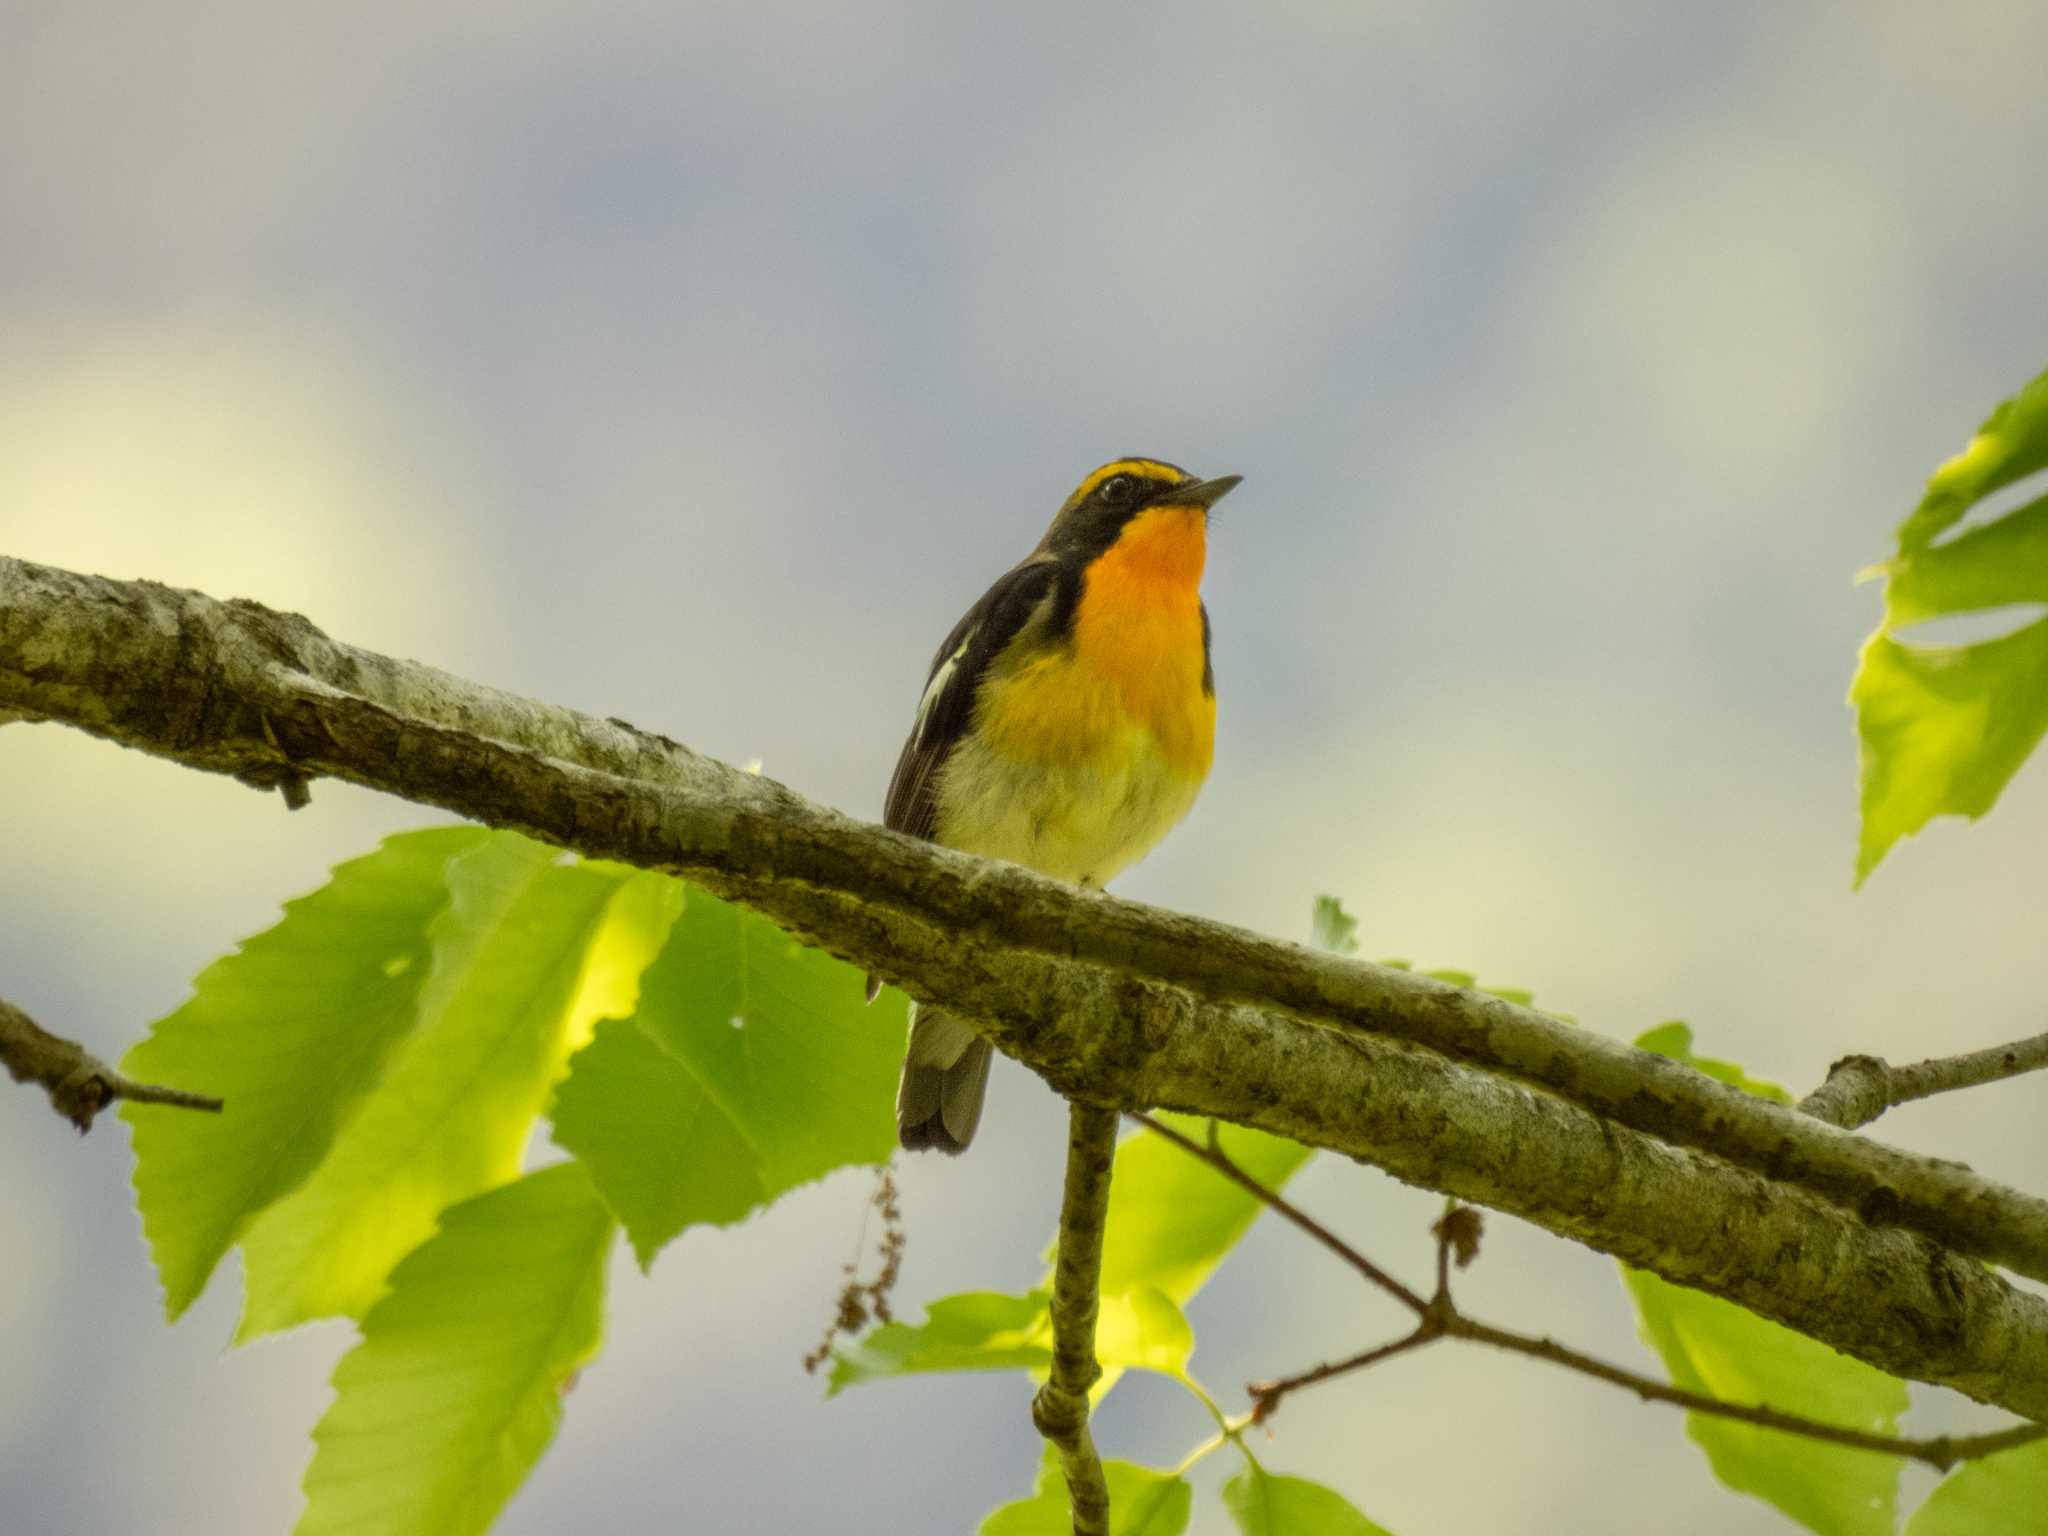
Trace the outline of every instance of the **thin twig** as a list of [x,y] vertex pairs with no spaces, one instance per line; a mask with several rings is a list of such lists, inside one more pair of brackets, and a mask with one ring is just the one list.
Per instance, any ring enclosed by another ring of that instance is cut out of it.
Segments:
[[1993,1433],[1964,1437],[1906,1437],[1867,1432],[1830,1424],[1765,1406],[1732,1403],[1677,1387],[1597,1359],[1550,1340],[1491,1327],[1453,1312],[1443,1329],[1444,1336],[1483,1343],[1529,1357],[1544,1360],[1630,1390],[1645,1400],[1665,1402],[1698,1412],[1831,1443],[1919,1460],[1944,1472],[1958,1463],[2048,1437],[2048,1423],[2024,1423]]
[[1070,1135],[1050,1310],[1054,1336],[1050,1374],[1033,1399],[1033,1423],[1059,1453],[1069,1491],[1074,1536],[1109,1536],[1109,1496],[1104,1471],[1089,1430],[1089,1393],[1102,1371],[1094,1353],[1102,1252],[1118,1124],[1116,1110],[1074,1102],[1070,1104]]
[[83,1133],[89,1131],[98,1112],[115,1099],[219,1113],[225,1107],[222,1099],[177,1089],[132,1081],[113,1070],[76,1043],[48,1033],[15,1006],[0,999],[0,1059],[17,1082],[36,1082],[45,1089],[54,1108]]
[[1283,1398],[1293,1391],[1366,1368],[1435,1341],[1443,1336],[1441,1328],[1426,1320],[1411,1333],[1389,1343],[1377,1346],[1340,1361],[1325,1363],[1292,1376],[1250,1385],[1247,1390],[1253,1401],[1254,1422],[1262,1422],[1271,1416]]
[[1289,1393],[1364,1369],[1446,1338],[1463,1339],[1549,1362],[1633,1392],[1641,1398],[1825,1442],[1918,1460],[1943,1471],[1959,1463],[2048,1438],[2048,1423],[2025,1423],[1977,1436],[1902,1437],[1855,1430],[1760,1405],[1733,1403],[1678,1387],[1601,1360],[1551,1340],[1495,1327],[1459,1313],[1450,1292],[1449,1275],[1454,1256],[1462,1269],[1477,1246],[1476,1212],[1458,1207],[1435,1224],[1437,1292],[1426,1302],[1279,1194],[1237,1166],[1219,1146],[1204,1147],[1144,1114],[1133,1117],[1250,1191],[1275,1212],[1307,1232],[1377,1286],[1409,1303],[1421,1320],[1411,1333],[1343,1360],[1322,1364],[1296,1375],[1249,1385],[1253,1422],[1266,1422]]
[[1241,1186],[1360,1273],[1367,1281],[1388,1293],[1420,1317],[1427,1312],[1429,1303],[1419,1294],[1398,1280],[1321,1224],[1243,1170],[1221,1150],[1220,1144],[1203,1146],[1145,1112],[1131,1112],[1131,1119],[1170,1141],[1192,1156],[1207,1162],[1219,1172]]
[[1873,1121],[1892,1107],[1941,1093],[1974,1087],[2048,1067],[2048,1032],[1988,1049],[1896,1067],[1873,1055],[1851,1055],[1833,1063],[1824,1084],[1797,1106],[1805,1113],[1849,1131]]

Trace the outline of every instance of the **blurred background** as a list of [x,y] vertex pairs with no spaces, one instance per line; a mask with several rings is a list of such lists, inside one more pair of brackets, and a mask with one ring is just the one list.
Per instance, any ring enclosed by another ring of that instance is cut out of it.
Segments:
[[[1850,580],[1986,410],[2048,362],[2042,7],[1277,3],[1008,8],[923,4],[123,5],[17,0],[0,25],[0,551],[298,609],[345,640],[672,734],[853,813],[874,816],[934,643],[1093,464],[1131,451],[1247,478],[1214,527],[1208,585],[1222,713],[1215,775],[1191,819],[1120,890],[1292,937],[1322,890],[1349,903],[1366,953],[1469,968],[1619,1036],[1683,1016],[1704,1049],[1803,1090],[1849,1049],[1913,1058],[2039,1031],[2048,766],[2032,764],[1981,828],[1942,822],[1851,894],[1857,764],[1844,690],[1879,594]],[[825,1323],[870,1183],[847,1173],[730,1232],[691,1232],[643,1278],[619,1255],[607,1353],[570,1398],[564,1432],[499,1529],[959,1532],[1030,1487],[1038,1456],[1020,1378],[924,1378],[826,1402],[797,1364]],[[227,1353],[238,1276],[167,1330],[130,1205],[125,1129],[111,1117],[84,1143],[25,1090],[0,1095],[0,1491],[10,1532],[284,1531],[345,1326]],[[419,809],[323,782],[308,812],[48,726],[0,734],[0,988],[45,1024],[112,1058],[179,1001],[200,966]],[[1719,1490],[1674,1413],[1533,1364],[1442,1348],[1295,1399],[1275,1422],[1268,1465],[1328,1480],[1394,1532],[1786,1531],[1781,1516]],[[897,1304],[1034,1281],[1057,1204],[1062,1116],[1042,1085],[1005,1067],[972,1157],[903,1167],[910,1248]],[[1193,1306],[1198,1372],[1222,1393],[1390,1335],[1402,1320],[1292,1232],[1262,1226]],[[1461,1294],[1470,1311],[1647,1365],[1611,1262],[1501,1218]],[[1893,1114],[1880,1134],[2040,1189],[2048,1128],[2038,1080]],[[1432,1197],[1326,1160],[1297,1186],[1305,1203],[1413,1280],[1427,1275]],[[1179,1389],[1129,1378],[1098,1426],[1107,1453],[1171,1464],[1209,1428]],[[1975,1422],[1954,1397],[1918,1392],[1913,1428]],[[1204,1492],[1194,1530],[1228,1528]]]

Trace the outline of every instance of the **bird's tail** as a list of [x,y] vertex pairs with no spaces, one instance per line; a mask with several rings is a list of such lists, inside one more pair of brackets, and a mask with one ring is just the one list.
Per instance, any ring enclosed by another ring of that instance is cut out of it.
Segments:
[[981,1116],[991,1058],[991,1044],[950,1014],[913,1005],[908,1047],[897,1099],[898,1138],[905,1149],[936,1148],[953,1155],[963,1151],[971,1141]]

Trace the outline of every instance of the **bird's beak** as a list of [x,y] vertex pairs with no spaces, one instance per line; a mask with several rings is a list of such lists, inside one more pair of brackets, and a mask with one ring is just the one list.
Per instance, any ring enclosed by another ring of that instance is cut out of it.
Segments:
[[1190,482],[1176,487],[1155,498],[1152,505],[1192,505],[1207,509],[1237,486],[1243,477],[1237,475],[1227,475],[1210,479]]

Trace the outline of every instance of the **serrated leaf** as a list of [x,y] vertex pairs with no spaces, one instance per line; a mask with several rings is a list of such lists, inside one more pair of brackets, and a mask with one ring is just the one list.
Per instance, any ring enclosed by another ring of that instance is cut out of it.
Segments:
[[1679,1061],[1708,1076],[1750,1094],[1787,1106],[1794,1104],[1793,1096],[1780,1085],[1751,1077],[1737,1064],[1698,1055],[1693,1050],[1693,1030],[1682,1021],[1670,1021],[1645,1032],[1634,1041],[1635,1047]]
[[1948,1475],[1906,1523],[1905,1536],[2031,1536],[2040,1529],[2043,1511],[2048,1509],[2048,1443],[2038,1442],[1966,1464]]
[[[558,851],[512,834],[498,834],[448,864],[451,904],[434,925],[432,971],[419,999],[419,1024],[392,1058],[380,1084],[338,1136],[322,1165],[297,1191],[267,1209],[244,1236],[246,1295],[239,1340],[329,1315],[361,1316],[378,1297],[394,1264],[432,1231],[444,1207],[517,1177],[532,1125],[572,1049],[586,1037],[592,1021],[586,1012],[607,990],[584,991],[593,953],[611,951],[604,930],[630,874],[615,865],[564,864]],[[621,907],[624,921],[645,922],[647,905],[637,894]]]
[[2048,730],[2048,620],[2035,620],[1999,637],[1969,645],[1918,645],[1900,641],[1894,632],[1913,624],[1958,614],[2048,601],[2048,496],[1936,546],[1932,541],[1986,496],[2048,466],[2048,373],[1994,411],[1967,448],[1935,473],[1919,508],[1899,527],[1899,551],[1879,569],[1886,579],[1884,618],[1863,647],[1849,695],[1858,723],[1862,818],[1856,876],[1860,885],[1899,839],[1918,833],[1937,815],[1983,816]]
[[[1110,1494],[1110,1536],[1179,1536],[1187,1528],[1192,1500],[1190,1485],[1174,1473],[1146,1468],[1122,1461],[1104,1461],[1105,1480]],[[1064,1478],[1056,1454],[1048,1447],[1042,1458],[1034,1497],[1002,1506],[985,1517],[978,1530],[980,1536],[1072,1536],[1072,1512]]]
[[297,1536],[472,1536],[485,1531],[556,1434],[564,1392],[600,1346],[606,1262],[615,1225],[580,1167],[569,1162],[536,1173],[442,1212],[438,1231],[391,1272],[389,1293],[366,1314],[360,1341],[334,1372],[335,1400],[314,1430],[315,1454],[303,1482],[307,1501]]
[[855,1343],[835,1348],[828,1397],[849,1386],[901,1375],[930,1372],[1021,1368],[1042,1371],[1050,1362],[1050,1334],[1047,1292],[1036,1291],[1019,1296],[993,1292],[958,1293],[930,1303],[923,1324],[888,1323],[877,1326]]
[[200,972],[190,998],[125,1055],[120,1070],[137,1079],[203,1089],[227,1100],[219,1117],[123,1102],[136,1154],[134,1185],[144,1233],[162,1282],[167,1315],[174,1320],[199,1296],[221,1257],[259,1212],[307,1179],[382,1075],[394,1046],[412,1029],[430,958],[428,927],[447,904],[446,864],[489,837],[481,827],[441,827],[390,837],[374,853],[336,866],[326,886],[285,904],[283,919]]
[[[1194,1344],[1180,1311],[1258,1216],[1262,1203],[1204,1163],[1150,1132],[1138,1131],[1119,1142],[1105,1233],[1100,1295],[1104,1374],[1092,1393],[1099,1401],[1127,1365],[1180,1373]],[[884,1324],[856,1344],[836,1349],[831,1391],[915,1370],[1043,1368],[1049,1356],[1048,1281],[1026,1297],[976,1292],[932,1303],[925,1324]],[[1224,1152],[1269,1188],[1280,1189],[1313,1154],[1306,1145],[1224,1123],[1218,1128]],[[1162,1112],[1158,1117],[1199,1142],[1206,1140],[1210,1121]],[[963,1316],[991,1320],[987,1336],[976,1339],[957,1325]]]
[[735,1222],[793,1187],[848,1164],[885,1162],[894,1151],[893,1091],[906,1039],[906,1000],[894,991],[867,1007],[858,972],[822,952],[804,947],[763,919],[692,888],[661,952],[642,977],[634,1017],[607,1023],[574,1059],[553,1108],[555,1140],[586,1163],[602,1195],[625,1224],[642,1266],[689,1224]]
[[1902,552],[1921,549],[1961,518],[1978,501],[2048,465],[2048,372],[2044,372],[2013,397],[1999,404],[1979,428],[1965,449],[1939,467],[1930,479],[1923,500],[1896,531]]
[[1107,1373],[1110,1368],[1139,1368],[1174,1377],[1183,1376],[1195,1345],[1191,1327],[1179,1306],[1161,1290],[1152,1286],[1140,1286],[1100,1300],[1096,1338],[1096,1357]]
[[[1744,1405],[1762,1404],[1852,1429],[1891,1434],[1908,1404],[1907,1387],[1899,1380],[1724,1300],[1669,1284],[1655,1276],[1621,1266],[1624,1280],[1636,1305],[1642,1337],[1662,1357],[1673,1385]],[[1706,1414],[1687,1414],[1688,1435],[1705,1451],[1718,1478],[1730,1487],[1763,1499],[1822,1536],[1889,1536],[1895,1525],[1900,1459],[1818,1442]],[[1748,1093],[1790,1103],[1782,1087],[1752,1079],[1737,1065],[1695,1055],[1689,1027],[1671,1022],[1639,1036],[1636,1045],[1687,1063]]]
[[1865,643],[1849,698],[1857,713],[1861,758],[1861,825],[1856,880],[1860,885],[1898,840],[1916,834],[1938,815],[1951,814],[1974,820],[1985,815],[2048,730],[2048,620],[2039,620],[2012,634],[1968,646],[1908,646],[1880,630]]
[[1275,1476],[1254,1463],[1228,1481],[1222,1491],[1225,1505],[1237,1527],[1247,1536],[1389,1536],[1386,1532],[1330,1488],[1298,1477]]

